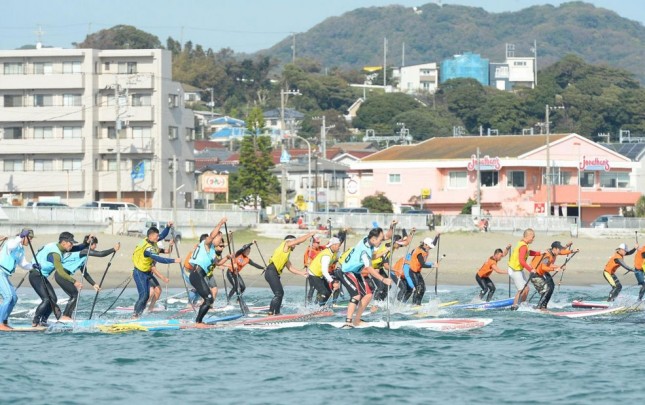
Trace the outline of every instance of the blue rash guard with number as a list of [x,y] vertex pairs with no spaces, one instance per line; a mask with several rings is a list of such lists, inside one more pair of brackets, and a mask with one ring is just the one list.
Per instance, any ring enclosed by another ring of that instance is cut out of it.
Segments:
[[56,254],[60,255],[62,260],[62,253],[59,248],[58,243],[50,243],[42,247],[36,254],[36,259],[34,262],[40,264],[41,268],[40,272],[46,279],[55,269],[53,261],[48,260],[51,254]]
[[20,244],[12,250],[9,250],[10,243],[6,243],[2,248],[2,253],[0,256],[0,268],[8,275],[12,275],[15,271],[16,265],[22,263],[25,256],[24,246]]
[[207,252],[205,245],[205,241],[202,241],[199,245],[195,250],[192,257],[189,261],[193,265],[198,265],[203,269],[205,273],[209,273],[209,268],[213,262],[215,258],[216,254],[214,246],[211,243]]
[[368,238],[365,238],[357,244],[350,252],[341,265],[341,270],[345,273],[350,272],[360,274],[361,270],[365,267],[366,260],[367,258],[367,263],[371,263],[374,249],[369,243]]
[[81,251],[77,252],[74,252],[63,255],[62,261],[61,262],[64,268],[68,273],[72,275],[78,270],[83,267],[87,259],[87,255],[81,257]]

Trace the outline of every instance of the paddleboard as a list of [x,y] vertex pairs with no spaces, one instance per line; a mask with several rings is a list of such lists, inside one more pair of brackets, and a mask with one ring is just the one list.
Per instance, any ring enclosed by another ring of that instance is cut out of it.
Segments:
[[[114,308],[115,311],[120,312],[133,312],[134,310],[134,306],[117,306],[119,307]],[[151,311],[154,312],[162,312],[167,310],[162,306],[157,306]],[[146,308],[144,312],[151,312]]]
[[571,305],[575,308],[602,308],[600,309],[609,308],[611,304],[612,303],[605,301],[590,301],[574,300]]
[[37,326],[39,327],[24,326],[26,327],[18,326],[16,327],[12,327],[12,329],[8,330],[0,330],[0,333],[19,333],[38,332],[43,332],[47,330],[47,327]]
[[625,311],[627,309],[622,306],[620,307],[609,308],[601,309],[589,309],[573,311],[556,312],[552,311],[538,311],[540,312],[556,316],[571,318],[580,318],[596,316],[602,316]]
[[[389,323],[389,329],[395,329],[410,328],[423,329],[444,332],[466,331],[481,328],[491,323],[493,319],[485,318],[441,318],[439,319],[426,319],[399,321],[393,321]],[[252,329],[278,329],[302,327],[312,325],[323,325],[341,329],[345,328],[345,322],[287,322],[283,323],[268,323],[264,324],[260,323],[251,324],[247,323],[234,325],[235,328]],[[383,321],[378,321],[374,322],[365,322],[360,325],[350,329],[383,328],[388,328],[387,322]]]
[[489,309],[497,309],[502,308],[509,307],[513,304],[514,298],[505,299],[487,302],[473,303],[454,305],[449,308],[454,309],[480,309],[484,310]]

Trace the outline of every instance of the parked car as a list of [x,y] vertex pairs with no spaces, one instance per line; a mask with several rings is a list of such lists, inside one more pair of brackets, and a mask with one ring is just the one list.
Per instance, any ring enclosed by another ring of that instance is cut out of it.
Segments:
[[602,215],[598,217],[589,225],[593,228],[607,228],[609,227],[609,223],[611,218],[621,218],[621,216],[619,215]]
[[101,220],[108,220],[134,222],[143,222],[151,219],[150,218],[145,211],[141,210],[139,207],[132,203],[125,202],[99,201],[94,201],[83,204],[78,208],[85,209],[97,209],[101,216]]
[[350,214],[357,213],[370,213],[369,209],[364,207],[357,207],[355,208],[341,208],[336,211],[336,212],[343,213],[352,213]]
[[48,208],[70,208],[67,204],[58,202],[50,202],[46,201],[40,202],[41,201],[38,201],[34,202],[29,202],[26,207],[41,208],[45,207]]
[[[167,221],[156,221],[146,221],[141,229],[141,235],[146,235],[148,229],[154,226],[161,232],[167,225]],[[175,228],[174,231],[176,240],[178,243],[181,242],[182,236],[182,232]],[[168,241],[172,240],[172,233],[169,233],[167,237],[163,240]]]

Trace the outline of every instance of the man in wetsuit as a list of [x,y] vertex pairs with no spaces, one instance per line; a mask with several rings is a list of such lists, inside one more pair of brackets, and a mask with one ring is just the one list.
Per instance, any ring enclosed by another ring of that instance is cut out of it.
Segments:
[[629,271],[635,271],[632,267],[628,266],[624,261],[624,257],[632,254],[637,250],[637,246],[628,251],[626,243],[621,243],[609,260],[606,264],[603,273],[605,280],[609,283],[612,288],[607,301],[611,302],[617,297],[622,289],[622,285],[615,274],[618,268],[622,267]]
[[404,267],[405,275],[408,286],[412,291],[412,304],[417,305],[421,305],[426,289],[425,282],[422,276],[422,268],[433,268],[438,269],[439,263],[426,262],[430,250],[434,248],[439,240],[440,234],[438,233],[434,239],[430,238],[425,238],[417,248],[413,251],[409,260],[409,266]]
[[476,275],[476,281],[481,289],[479,296],[482,300],[486,295],[486,302],[490,302],[496,290],[495,286],[490,277],[493,271],[500,274],[507,274],[507,272],[499,268],[497,264],[501,259],[509,253],[511,246],[510,243],[504,250],[497,248],[494,253],[482,266],[478,271]]
[[28,271],[34,268],[39,270],[39,266],[33,264],[26,259],[25,254],[25,247],[34,236],[33,230],[25,227],[16,237],[5,242],[0,251],[0,293],[2,296],[2,304],[0,304],[0,331],[9,330],[13,329],[8,324],[8,319],[18,300],[16,291],[9,278],[14,273],[17,265]]

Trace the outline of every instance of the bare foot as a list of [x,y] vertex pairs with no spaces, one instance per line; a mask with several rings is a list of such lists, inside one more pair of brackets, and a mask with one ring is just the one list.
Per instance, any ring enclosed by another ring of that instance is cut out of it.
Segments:
[[61,321],[72,321],[72,318],[68,316],[62,316],[58,319]]
[[209,328],[209,325],[208,325],[204,323],[195,323],[194,326],[195,328],[202,329]]
[[374,313],[378,311],[378,307],[375,305],[373,306],[371,306],[370,311],[372,313]]
[[0,323],[0,331],[9,331],[13,329],[14,328],[10,327],[9,326],[2,323],[1,325]]

